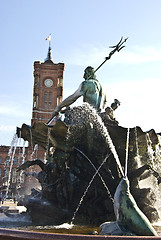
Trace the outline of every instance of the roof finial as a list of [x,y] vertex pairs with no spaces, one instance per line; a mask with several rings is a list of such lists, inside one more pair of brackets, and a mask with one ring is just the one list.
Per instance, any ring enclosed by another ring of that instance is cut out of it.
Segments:
[[48,40],[49,41],[49,45],[47,57],[45,60],[45,62],[48,62],[53,63],[53,60],[51,54],[52,56],[51,47],[51,34],[44,40]]

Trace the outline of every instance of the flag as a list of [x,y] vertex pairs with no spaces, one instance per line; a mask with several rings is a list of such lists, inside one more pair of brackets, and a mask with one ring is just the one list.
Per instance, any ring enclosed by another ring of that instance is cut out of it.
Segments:
[[45,40],[51,41],[51,33]]

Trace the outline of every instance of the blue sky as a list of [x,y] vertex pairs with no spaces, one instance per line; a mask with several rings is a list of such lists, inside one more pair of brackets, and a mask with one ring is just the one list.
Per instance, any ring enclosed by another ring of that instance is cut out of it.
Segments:
[[[83,79],[83,72],[86,66],[91,65],[95,68],[103,61],[110,51],[109,46],[115,44],[120,40],[121,36],[129,38],[124,49],[120,52],[114,55],[97,73],[97,78],[102,84],[107,95],[107,104],[109,107],[115,97],[121,101],[121,106],[116,110],[115,115],[122,127],[132,127],[139,126],[145,131],[152,128],[161,133],[161,127],[160,120],[161,114],[160,107],[161,67],[161,31],[160,27],[161,17],[161,0],[137,0],[133,1],[125,0],[60,0],[62,1],[48,0],[45,1],[39,0],[28,1],[24,0],[1,0],[1,10],[0,21],[1,29],[0,50],[1,54],[0,63],[0,80],[1,84],[0,91],[0,145],[9,145],[15,132],[16,126],[21,126],[23,123],[30,124],[32,109],[33,69],[33,62],[39,60],[43,62],[46,57],[48,48],[48,42],[44,40],[51,32],[52,40],[51,44],[52,48],[53,59],[55,63],[61,62],[65,62],[64,85],[64,98],[75,91]],[[78,100],[76,104],[81,104],[83,100]]]

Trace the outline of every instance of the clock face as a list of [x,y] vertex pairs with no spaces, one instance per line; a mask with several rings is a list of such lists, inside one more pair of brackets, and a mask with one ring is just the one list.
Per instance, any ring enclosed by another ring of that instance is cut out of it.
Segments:
[[46,79],[44,82],[45,86],[47,87],[51,87],[53,85],[53,81],[50,79]]

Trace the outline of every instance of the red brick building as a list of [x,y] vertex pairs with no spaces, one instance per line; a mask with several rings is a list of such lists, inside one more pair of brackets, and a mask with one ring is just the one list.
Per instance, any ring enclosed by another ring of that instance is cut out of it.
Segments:
[[[37,121],[47,122],[51,117],[53,109],[61,102],[63,94],[63,83],[64,63],[54,63],[51,55],[51,51],[50,42],[49,43],[49,47],[47,57],[44,62],[36,61],[34,63],[34,70],[33,99],[33,107],[32,111],[31,126]],[[3,188],[3,186],[9,184],[10,192],[13,196],[15,193],[15,189],[21,186],[21,192],[25,188],[32,183],[32,188],[39,182],[36,182],[34,177],[29,177],[31,176],[26,177],[20,173],[16,173],[16,168],[21,165],[24,160],[32,160],[35,158],[41,159],[43,161],[44,159],[45,151],[39,147],[39,149],[33,149],[33,146],[25,147],[25,154],[23,152],[24,148],[18,146],[14,155],[8,155],[11,146],[0,146],[0,181],[1,191]],[[39,167],[30,167],[30,172],[35,171],[40,171]],[[14,164],[11,166],[11,162]],[[11,174],[8,173],[11,171]]]

